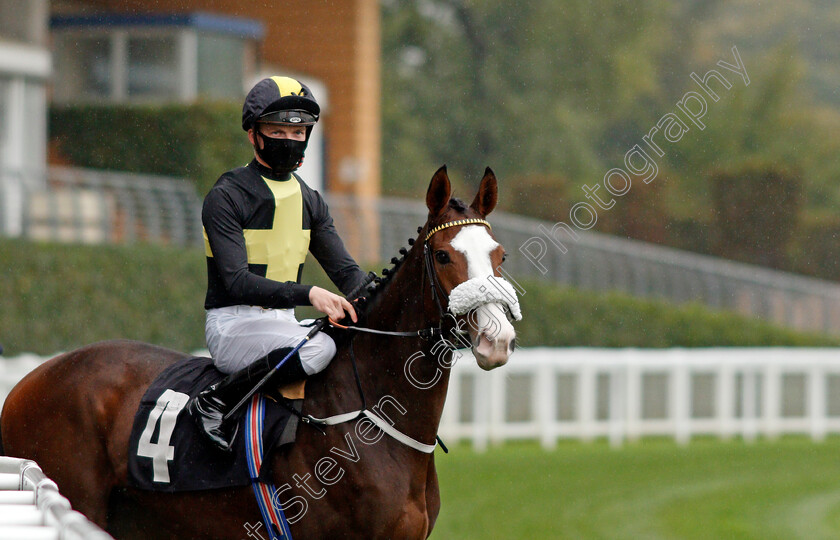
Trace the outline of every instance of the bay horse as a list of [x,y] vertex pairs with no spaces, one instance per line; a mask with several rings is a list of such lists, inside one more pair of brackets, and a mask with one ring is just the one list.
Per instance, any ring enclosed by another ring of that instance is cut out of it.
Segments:
[[[251,531],[262,520],[251,487],[169,494],[139,490],[128,486],[127,459],[133,416],[147,387],[164,368],[188,355],[149,344],[122,340],[97,343],[60,355],[32,371],[8,394],[0,420],[2,443],[6,454],[35,460],[77,509],[119,539],[238,539],[258,536]],[[282,446],[270,456],[277,501],[282,504],[295,538],[424,539],[430,535],[441,507],[433,453],[420,452],[383,433],[366,419],[325,427],[323,432],[305,423],[298,425],[296,443]],[[427,192],[428,219],[411,245],[373,292],[364,319],[369,328],[398,332],[455,325],[469,333],[469,345],[480,366],[488,370],[505,364],[514,348],[516,335],[507,315],[519,305],[491,296],[462,308],[457,318],[445,315],[457,286],[484,278],[501,280],[499,270],[505,254],[484,220],[497,204],[497,181],[488,167],[471,206],[453,198],[445,165],[434,174]],[[357,333],[339,345],[337,355],[327,369],[307,381],[303,412],[319,418],[360,409],[360,389],[378,414],[407,436],[428,445],[434,444],[446,395],[451,364],[457,355],[438,340]],[[349,359],[351,355],[358,360],[359,388]]]

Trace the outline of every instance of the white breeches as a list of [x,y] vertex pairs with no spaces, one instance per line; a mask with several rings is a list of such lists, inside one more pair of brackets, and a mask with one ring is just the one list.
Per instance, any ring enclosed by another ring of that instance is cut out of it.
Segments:
[[[241,369],[279,348],[296,346],[306,335],[311,328],[299,325],[292,309],[265,309],[253,306],[231,306],[207,311],[205,331],[207,346],[217,368],[224,373],[232,373]],[[322,371],[329,363],[337,351],[333,339],[323,333],[318,333],[299,349],[299,353],[304,370],[309,376]]]

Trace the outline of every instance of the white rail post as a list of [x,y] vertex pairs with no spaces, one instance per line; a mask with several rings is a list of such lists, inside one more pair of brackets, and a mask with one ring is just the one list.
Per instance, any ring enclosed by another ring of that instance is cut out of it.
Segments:
[[550,362],[540,362],[536,370],[535,392],[536,396],[536,408],[535,412],[538,421],[540,433],[540,441],[543,448],[550,449],[556,447],[557,441],[556,427],[557,419],[557,412],[556,408],[557,400],[557,375]]
[[808,405],[808,412],[810,419],[810,434],[813,441],[822,441],[826,438],[827,428],[827,398],[826,387],[827,381],[823,367],[815,363],[809,370],[808,385],[808,392],[809,396]]
[[691,433],[690,402],[692,398],[690,386],[690,374],[687,355],[685,351],[680,349],[675,349],[667,353],[671,367],[669,375],[671,379],[669,387],[671,392],[670,399],[670,415],[674,424],[675,438],[678,444],[685,445],[690,441]]
[[715,388],[716,394],[716,409],[715,413],[719,424],[719,436],[724,439],[730,439],[736,431],[735,414],[735,369],[732,364],[734,359],[726,358],[717,366],[716,378],[717,377]]
[[626,425],[625,429],[627,439],[631,441],[635,441],[639,439],[641,435],[641,400],[642,402],[641,390],[642,372],[639,364],[640,354],[634,350],[630,350],[627,354],[626,387],[626,403],[625,407],[626,413]]
[[778,438],[781,431],[780,426],[781,400],[782,396],[781,387],[781,374],[778,365],[774,362],[765,365],[764,376],[763,414],[764,420],[763,424],[765,435],[772,440]]
[[580,365],[578,380],[578,409],[579,435],[582,440],[587,441],[593,440],[596,428],[595,424],[596,420],[595,416],[597,393],[597,380],[594,367],[589,363],[585,362]]
[[742,433],[744,440],[750,442],[756,439],[758,427],[757,424],[757,413],[756,408],[758,381],[756,369],[749,367],[745,367],[742,373]]
[[608,419],[609,423],[609,438],[610,446],[617,448],[622,446],[624,441],[626,428],[626,390],[627,362],[613,366],[610,372],[610,389]]

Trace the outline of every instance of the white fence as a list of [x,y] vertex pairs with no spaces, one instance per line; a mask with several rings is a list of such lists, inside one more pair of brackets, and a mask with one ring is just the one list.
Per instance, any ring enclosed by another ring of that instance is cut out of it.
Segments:
[[470,439],[477,449],[510,439],[536,439],[549,449],[561,438],[588,440],[604,436],[614,445],[645,436],[668,436],[683,444],[696,435],[711,435],[725,438],[737,436],[750,440],[760,436],[772,437],[790,433],[806,434],[818,441],[830,433],[840,433],[840,351],[835,349],[725,348],[717,349],[532,349],[515,352],[506,366],[488,373],[481,371],[467,354],[454,367],[440,432],[444,440]]
[[111,536],[89,521],[81,514],[71,509],[69,501],[60,494],[55,483],[46,477],[35,462],[11,457],[0,457],[0,538],[8,540],[113,540]]
[[[560,349],[537,348],[517,350],[506,366],[487,373],[479,369],[467,350],[452,370],[449,391],[440,429],[441,437],[447,442],[469,439],[478,450],[510,439],[536,439],[549,449],[560,439],[590,440],[605,437],[614,445],[647,436],[667,436],[683,443],[698,435],[751,439],[789,434],[805,434],[817,441],[840,430],[840,349],[772,348],[667,349]],[[0,400],[25,373],[40,361],[36,356],[0,360]]]

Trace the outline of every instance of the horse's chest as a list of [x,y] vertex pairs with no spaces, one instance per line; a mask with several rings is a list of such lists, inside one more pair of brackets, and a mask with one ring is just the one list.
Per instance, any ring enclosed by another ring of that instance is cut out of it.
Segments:
[[[430,522],[426,501],[426,484],[425,473],[413,468],[380,461],[371,456],[360,455],[358,461],[343,461],[339,455],[333,454],[334,461],[315,462],[314,469],[329,485],[318,482],[315,475],[305,479],[309,486],[307,493],[306,512],[300,519],[301,537],[384,538],[426,538]],[[305,475],[297,474],[297,478],[302,486]]]

